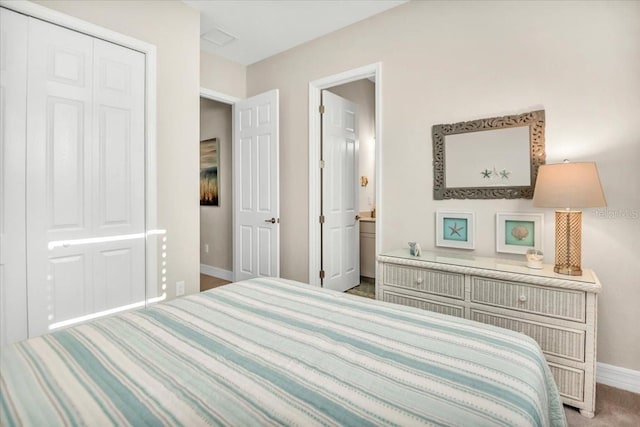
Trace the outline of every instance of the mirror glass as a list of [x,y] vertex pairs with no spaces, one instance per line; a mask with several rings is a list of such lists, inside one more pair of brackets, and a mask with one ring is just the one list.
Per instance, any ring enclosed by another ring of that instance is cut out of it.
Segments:
[[544,111],[536,111],[524,114],[433,126],[434,167],[434,196],[436,200],[449,199],[532,198],[538,166],[544,163]]

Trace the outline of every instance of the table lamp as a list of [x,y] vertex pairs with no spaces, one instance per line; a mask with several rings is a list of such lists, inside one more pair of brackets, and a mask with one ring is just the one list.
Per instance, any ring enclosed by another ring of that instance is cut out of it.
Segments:
[[588,162],[570,163],[566,159],[564,163],[543,165],[538,170],[533,200],[533,205],[537,207],[552,207],[557,208],[555,215],[555,264],[554,271],[560,274],[573,275],[581,275],[581,234],[582,212],[575,208],[606,207],[606,202],[595,162]]

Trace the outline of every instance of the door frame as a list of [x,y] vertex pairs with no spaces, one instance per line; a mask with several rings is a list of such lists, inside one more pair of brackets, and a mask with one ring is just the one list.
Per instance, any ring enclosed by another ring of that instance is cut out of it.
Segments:
[[0,0],[0,6],[18,13],[38,19],[137,51],[145,55],[145,205],[145,229],[146,233],[145,258],[145,299],[147,303],[161,300],[166,298],[166,291],[162,295],[158,295],[157,283],[161,283],[158,279],[158,243],[157,236],[165,234],[165,230],[158,230],[157,199],[157,49],[155,45],[105,28],[81,19],[28,1],[20,0],[14,1]]
[[[309,217],[308,221],[309,237],[309,285],[320,287],[321,283],[319,275],[321,254],[321,240],[319,222],[321,201],[320,182],[320,146],[321,120],[319,110],[322,90],[335,86],[367,78],[373,78],[375,82],[375,129],[376,133],[375,150],[375,176],[376,220],[375,224],[376,237],[375,252],[376,258],[381,251],[382,243],[382,187],[382,171],[381,158],[383,137],[382,130],[382,63],[378,62],[311,81],[309,85],[309,194]],[[376,274],[376,286],[378,280]]]
[[[235,113],[236,103],[243,99],[200,86],[200,97],[225,104],[231,105],[231,140],[233,145],[235,139]],[[235,210],[233,202],[232,205],[232,267],[231,274],[226,270],[216,268],[200,263],[200,273],[211,275],[231,281],[235,281],[236,275],[234,258],[236,246]],[[236,198],[236,181],[232,175],[232,197]],[[233,165],[233,150],[231,150],[231,157]],[[201,243],[199,238],[200,245]]]

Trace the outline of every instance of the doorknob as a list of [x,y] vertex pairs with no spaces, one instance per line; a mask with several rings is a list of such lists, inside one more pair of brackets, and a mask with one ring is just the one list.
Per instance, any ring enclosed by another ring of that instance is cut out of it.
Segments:
[[274,224],[276,223],[276,219],[274,218],[270,218],[272,219],[268,219],[263,222],[265,222]]

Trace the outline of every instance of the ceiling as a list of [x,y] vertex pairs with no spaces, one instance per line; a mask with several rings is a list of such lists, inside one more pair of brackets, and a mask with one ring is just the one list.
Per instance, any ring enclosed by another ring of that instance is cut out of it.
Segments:
[[219,0],[212,1],[197,0],[182,0],[186,4],[200,12],[201,30],[201,49],[245,65],[251,64],[309,41],[407,2],[408,0]]

